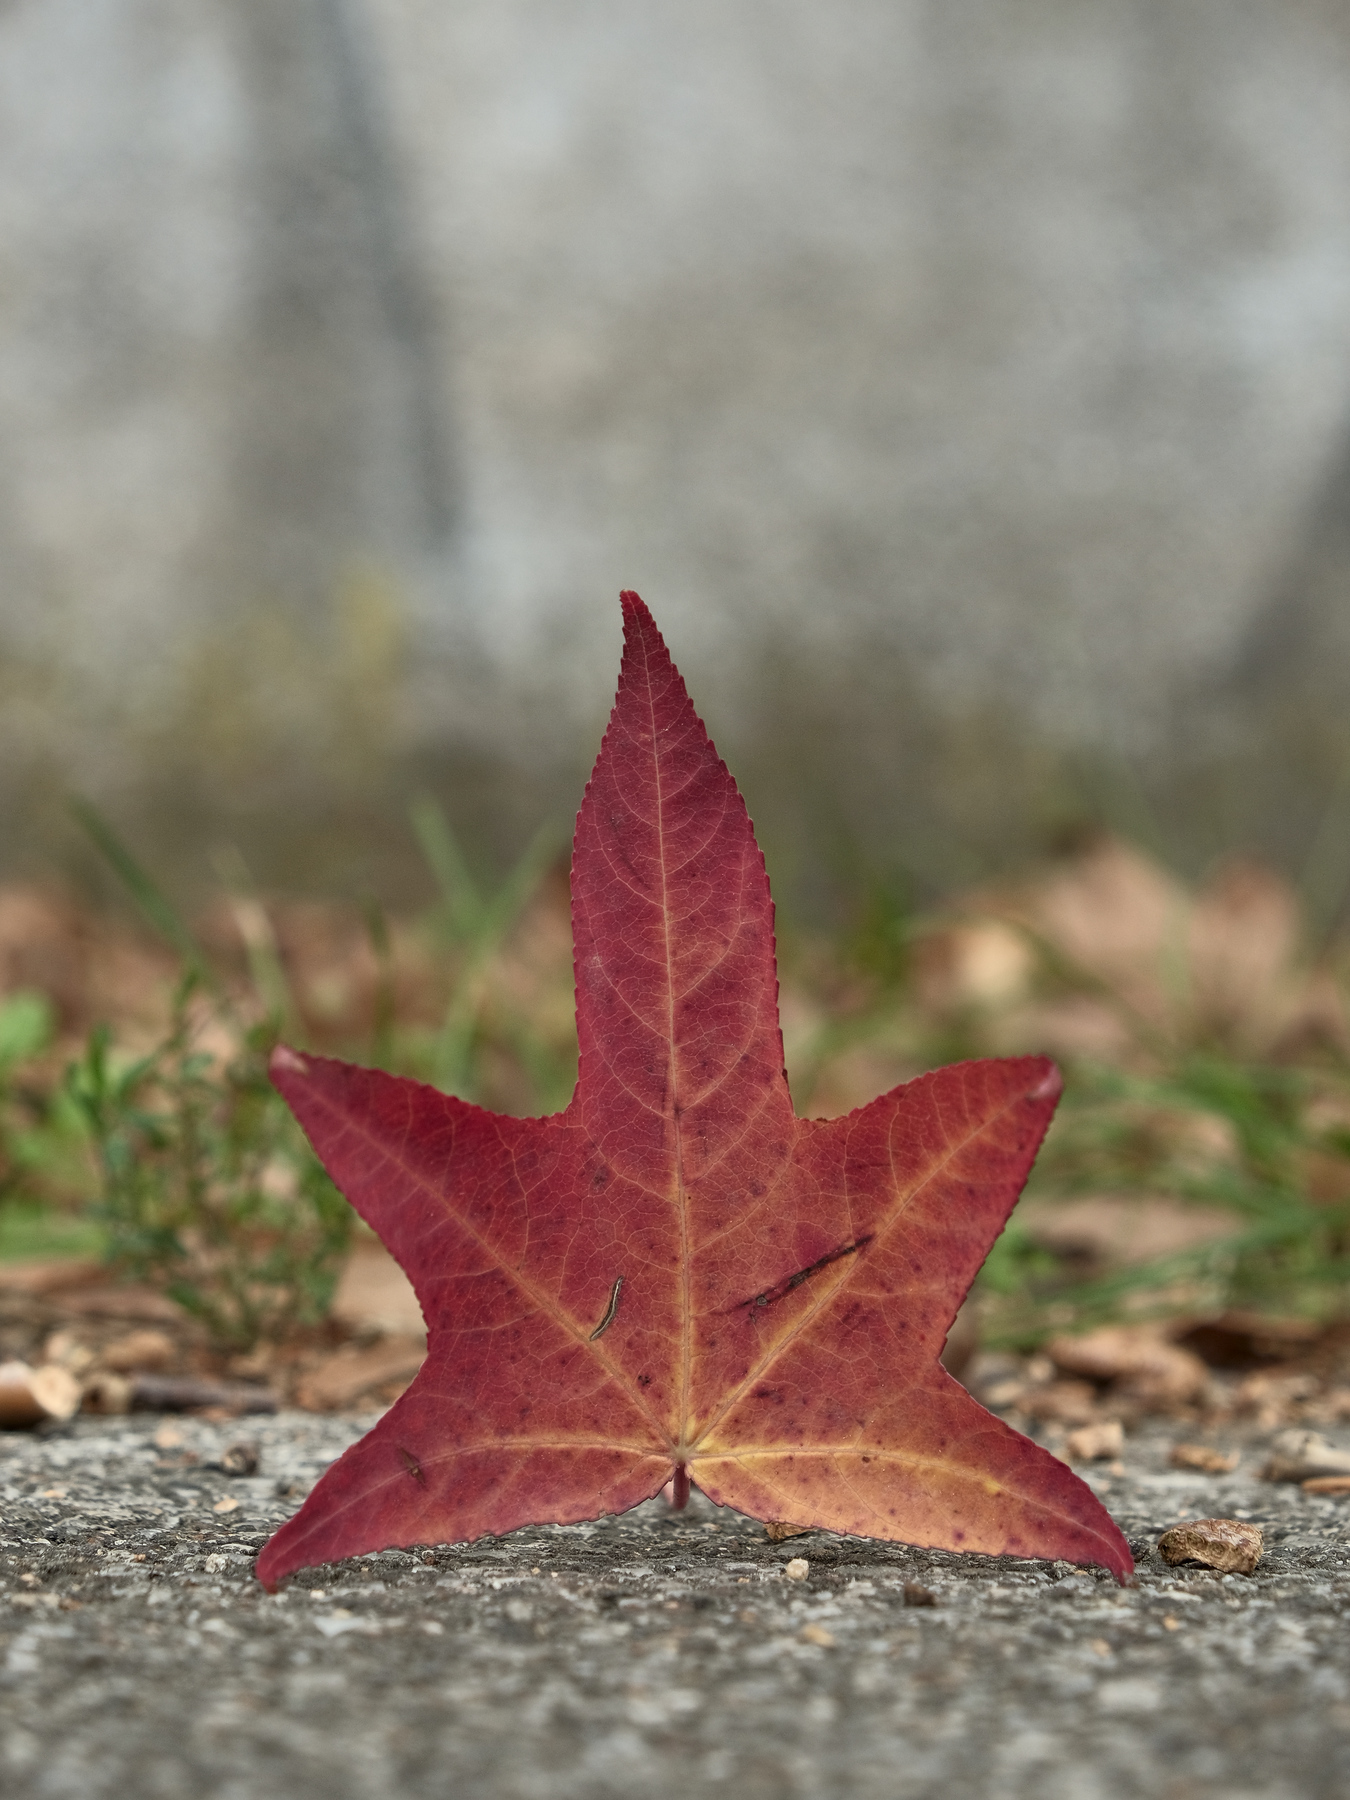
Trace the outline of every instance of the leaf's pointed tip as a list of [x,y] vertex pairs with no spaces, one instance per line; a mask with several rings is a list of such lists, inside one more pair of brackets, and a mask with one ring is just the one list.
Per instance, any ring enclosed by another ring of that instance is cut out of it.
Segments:
[[623,617],[625,640],[630,643],[636,640],[643,639],[665,651],[666,647],[660,631],[648,606],[634,590],[623,590],[620,595]]
[[1100,1547],[1093,1554],[1067,1560],[1080,1562],[1084,1566],[1094,1565],[1104,1568],[1113,1575],[1121,1586],[1129,1585],[1134,1579],[1135,1563],[1128,1542],[1113,1519],[1097,1497],[1089,1490],[1097,1517],[1092,1520],[1093,1533],[1098,1539]]
[[1031,1089],[1029,1097],[1033,1100],[1040,1100],[1052,1101],[1057,1100],[1062,1092],[1064,1083],[1062,1073],[1054,1063],[1047,1063],[1046,1072],[1036,1086]]
[[269,1061],[269,1073],[274,1081],[286,1077],[307,1077],[310,1073],[310,1067],[306,1059],[286,1046],[279,1044],[272,1051]]
[[255,1577],[267,1593],[272,1594],[278,1592],[285,1577],[293,1571],[284,1564],[275,1549],[276,1537],[275,1534],[259,1555],[255,1563],[254,1571]]
[[1084,1566],[1095,1565],[1105,1569],[1124,1587],[1134,1579],[1135,1563],[1127,1541],[1115,1523],[1103,1509],[1104,1518],[1098,1529],[1102,1545],[1093,1555],[1069,1560],[1081,1561]]
[[304,1533],[300,1533],[300,1546],[296,1547],[298,1513],[280,1526],[258,1554],[254,1567],[255,1577],[267,1593],[275,1594],[299,1571],[329,1559],[324,1555],[306,1555],[304,1547]]
[[1121,1587],[1137,1586],[1137,1579],[1133,1557],[1127,1551],[1123,1558],[1103,1564],[1113,1576]]

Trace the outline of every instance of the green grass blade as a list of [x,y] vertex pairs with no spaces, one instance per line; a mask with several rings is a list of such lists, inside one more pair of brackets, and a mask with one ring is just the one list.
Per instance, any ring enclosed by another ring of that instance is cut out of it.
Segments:
[[542,877],[557,854],[561,844],[561,837],[555,825],[547,824],[538,829],[502,886],[485,909],[485,936],[491,935],[484,947],[493,950],[515,923],[535,892]]
[[199,975],[209,980],[209,974],[200,945],[160,889],[92,803],[76,795],[69,803],[72,814],[117,875],[147,920]]
[[409,818],[420,847],[437,882],[453,937],[460,941],[471,939],[481,931],[485,907],[456,837],[438,804],[432,796],[424,793],[414,797],[409,806]]

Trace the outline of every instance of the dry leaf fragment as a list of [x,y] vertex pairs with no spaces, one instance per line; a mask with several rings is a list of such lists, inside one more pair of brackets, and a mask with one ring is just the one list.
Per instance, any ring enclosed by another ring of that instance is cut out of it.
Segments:
[[1178,1336],[1177,1341],[1198,1353],[1210,1366],[1246,1370],[1257,1364],[1284,1359],[1310,1350],[1322,1334],[1323,1326],[1308,1319],[1278,1317],[1242,1310],[1231,1309],[1198,1320]]
[[1172,1009],[1167,978],[1167,961],[1188,912],[1188,897],[1179,883],[1138,851],[1116,839],[1102,838],[1045,882],[1030,898],[1031,924],[1068,960],[1101,980],[1152,1021],[1168,1020]]
[[309,1410],[324,1411],[350,1405],[371,1389],[393,1381],[412,1381],[426,1358],[426,1343],[418,1338],[408,1337],[400,1339],[388,1339],[367,1349],[347,1345],[336,1351],[308,1373],[300,1384],[296,1397],[299,1405]]
[[80,1405],[80,1385],[68,1371],[55,1365],[41,1365],[34,1371],[32,1383],[33,1392],[49,1417],[60,1420],[70,1418]]
[[777,1543],[802,1535],[808,1535],[817,1528],[784,1522],[769,1522],[765,1528],[765,1534],[769,1541]]
[[1313,1431],[1294,1428],[1280,1432],[1272,1441],[1270,1456],[1262,1471],[1264,1479],[1277,1482],[1302,1482],[1313,1478],[1350,1475],[1350,1452],[1338,1450],[1319,1434]]
[[425,1321],[409,1278],[380,1242],[365,1239],[354,1246],[338,1280],[330,1310],[332,1318],[356,1332],[378,1332],[399,1337],[425,1337]]
[[228,1418],[242,1415],[269,1414],[277,1411],[277,1396],[269,1389],[253,1384],[238,1384],[193,1377],[164,1376],[146,1373],[131,1378],[130,1409],[140,1411],[196,1411],[205,1416],[209,1409],[219,1409],[217,1417]]
[[126,1414],[132,1410],[132,1385],[128,1377],[109,1371],[99,1371],[86,1381],[83,1388],[82,1403],[84,1411],[105,1416]]
[[1334,1475],[1307,1479],[1301,1483],[1302,1491],[1311,1495],[1317,1495],[1337,1497],[1350,1495],[1350,1475]]
[[1123,1428],[1119,1420],[1107,1420],[1098,1423],[1085,1425],[1069,1433],[1065,1447],[1070,1458],[1077,1461],[1110,1460],[1118,1457],[1123,1448]]
[[918,1582],[905,1582],[902,1590],[903,1604],[907,1607],[936,1607],[937,1598],[933,1591]]
[[18,1259],[0,1264],[0,1290],[34,1296],[61,1293],[96,1282],[106,1276],[106,1266],[97,1259],[61,1259]]
[[1188,927],[1192,1002],[1199,1020],[1246,1043],[1266,1043],[1290,1009],[1294,960],[1299,932],[1299,903],[1288,883],[1262,865],[1246,861],[1234,861],[1223,867],[1197,896]]
[[1043,1387],[1024,1390],[1018,1404],[1019,1410],[1038,1420],[1073,1426],[1093,1424],[1097,1416],[1097,1401],[1095,1391],[1089,1382],[1078,1380],[1052,1381]]
[[1164,1629],[1170,1632],[1180,1629],[1180,1620],[1173,1615],[1169,1614],[1164,1616],[1162,1623]]
[[806,1558],[797,1557],[792,1559],[786,1564],[784,1572],[787,1578],[793,1581],[802,1582],[808,1579],[810,1565]]
[[1055,1338],[1046,1349],[1061,1372],[1099,1382],[1114,1381],[1127,1391],[1154,1405],[1172,1405],[1201,1397],[1209,1387],[1209,1371],[1198,1356],[1168,1341],[1157,1327],[1131,1325],[1102,1327],[1081,1336]]
[[41,1362],[59,1364],[78,1377],[84,1376],[95,1363],[95,1352],[82,1341],[78,1333],[68,1328],[60,1328],[49,1335],[43,1348]]
[[84,1287],[68,1292],[62,1291],[60,1304],[63,1312],[80,1317],[116,1319],[131,1322],[159,1323],[182,1327],[185,1316],[181,1308],[165,1295],[150,1287],[132,1283],[117,1283],[104,1286]]
[[1164,1533],[1158,1543],[1159,1552],[1169,1564],[1196,1562],[1223,1572],[1250,1574],[1255,1568],[1264,1548],[1263,1532],[1258,1526],[1234,1520],[1209,1518],[1178,1524]]
[[1238,1466],[1239,1452],[1225,1452],[1209,1446],[1187,1443],[1180,1443],[1173,1446],[1169,1459],[1171,1466],[1175,1468],[1214,1474],[1229,1474]]
[[972,1391],[977,1391],[981,1401],[992,1410],[1000,1411],[1021,1406],[1025,1403],[1028,1393],[1028,1386],[1022,1379],[1005,1377],[988,1385],[972,1386]]
[[977,1296],[968,1296],[961,1306],[949,1330],[939,1358],[941,1366],[956,1379],[960,1381],[980,1348],[980,1310]]
[[826,1649],[835,1647],[836,1640],[833,1634],[824,1627],[817,1624],[806,1624],[799,1634],[801,1641]]
[[214,1504],[212,1510],[217,1514],[226,1514],[238,1509],[241,1503],[234,1497],[223,1497]]
[[1023,1225],[1038,1245],[1062,1257],[1090,1265],[1124,1266],[1160,1259],[1232,1235],[1241,1223],[1241,1215],[1226,1209],[1179,1203],[1169,1196],[1116,1195],[1107,1193],[1068,1201],[1044,1199],[1024,1208]]
[[1009,1006],[1022,999],[1035,972],[1035,954],[1024,933],[1000,919],[982,919],[949,927],[920,939],[917,947],[915,976],[921,1005],[929,1012],[962,1012],[972,1008],[988,1010]]
[[28,1428],[48,1420],[65,1420],[72,1416],[80,1404],[80,1384],[67,1370],[55,1364],[44,1364],[35,1369],[23,1362],[15,1360],[0,1364],[0,1429]]
[[1262,1371],[1247,1376],[1240,1382],[1234,1397],[1235,1411],[1251,1415],[1262,1429],[1272,1430],[1290,1420],[1295,1405],[1316,1395],[1321,1385],[1317,1376],[1308,1371],[1289,1373]]
[[122,1374],[128,1374],[134,1371],[162,1371],[174,1360],[176,1349],[173,1339],[164,1331],[151,1327],[145,1327],[130,1332],[105,1347],[99,1356],[104,1368]]

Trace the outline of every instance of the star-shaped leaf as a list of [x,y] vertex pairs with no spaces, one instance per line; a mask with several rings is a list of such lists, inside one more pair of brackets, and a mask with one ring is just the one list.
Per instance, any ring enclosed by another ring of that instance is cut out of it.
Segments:
[[272,1074],[335,1180],[409,1274],[428,1322],[428,1358],[410,1389],[328,1472],[259,1558],[258,1576],[271,1586],[297,1568],[393,1545],[466,1540],[529,1523],[582,1521],[688,1485],[754,1516],[940,1547],[1101,1563],[1123,1578],[1132,1566],[1125,1541],[1089,1489],[1060,1462],[981,1408],[938,1363],[950,1323],[1025,1179],[1061,1089],[1054,1065],[1037,1057],[960,1064],[917,1079],[836,1121],[795,1118],[783,1066],[769,885],[742,799],[706,735],[646,607],[625,594],[625,650],[616,704],[577,823],[572,878],[580,1073],[566,1111],[540,1120],[498,1116],[403,1078],[281,1049]]

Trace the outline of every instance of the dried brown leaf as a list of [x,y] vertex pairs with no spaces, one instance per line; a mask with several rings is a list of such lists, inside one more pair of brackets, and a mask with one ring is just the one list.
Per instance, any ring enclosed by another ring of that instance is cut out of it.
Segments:
[[35,1369],[18,1360],[0,1364],[0,1427],[9,1429],[30,1427],[49,1420],[64,1420],[70,1418],[80,1406],[80,1383],[65,1369],[55,1364],[44,1364]]
[[1119,1456],[1123,1448],[1123,1427],[1119,1420],[1106,1420],[1083,1426],[1069,1433],[1065,1445],[1068,1456],[1076,1461],[1113,1460]]
[[1203,1362],[1195,1354],[1168,1341],[1159,1328],[1151,1326],[1105,1326],[1081,1336],[1055,1338],[1047,1347],[1050,1357],[1061,1371],[1095,1381],[1114,1383],[1146,1403],[1164,1407],[1200,1398],[1209,1388],[1209,1374]]
[[425,1342],[411,1338],[391,1339],[367,1349],[347,1346],[335,1352],[305,1374],[297,1389],[296,1398],[298,1404],[310,1410],[325,1411],[349,1405],[374,1388],[399,1380],[411,1381],[421,1367],[426,1355]]
[[1224,1474],[1232,1472],[1239,1463],[1239,1452],[1225,1452],[1209,1446],[1189,1443],[1180,1443],[1173,1446],[1169,1459],[1171,1467],[1213,1474]]
[[1159,1552],[1169,1564],[1196,1562],[1223,1572],[1247,1574],[1254,1570],[1263,1552],[1264,1544],[1263,1533],[1257,1525],[1230,1519],[1209,1518],[1177,1524],[1164,1533],[1158,1543]]
[[1281,1431],[1272,1442],[1270,1455],[1262,1471],[1264,1478],[1274,1482],[1303,1482],[1309,1479],[1350,1475],[1350,1452],[1339,1450],[1315,1431],[1296,1429]]

